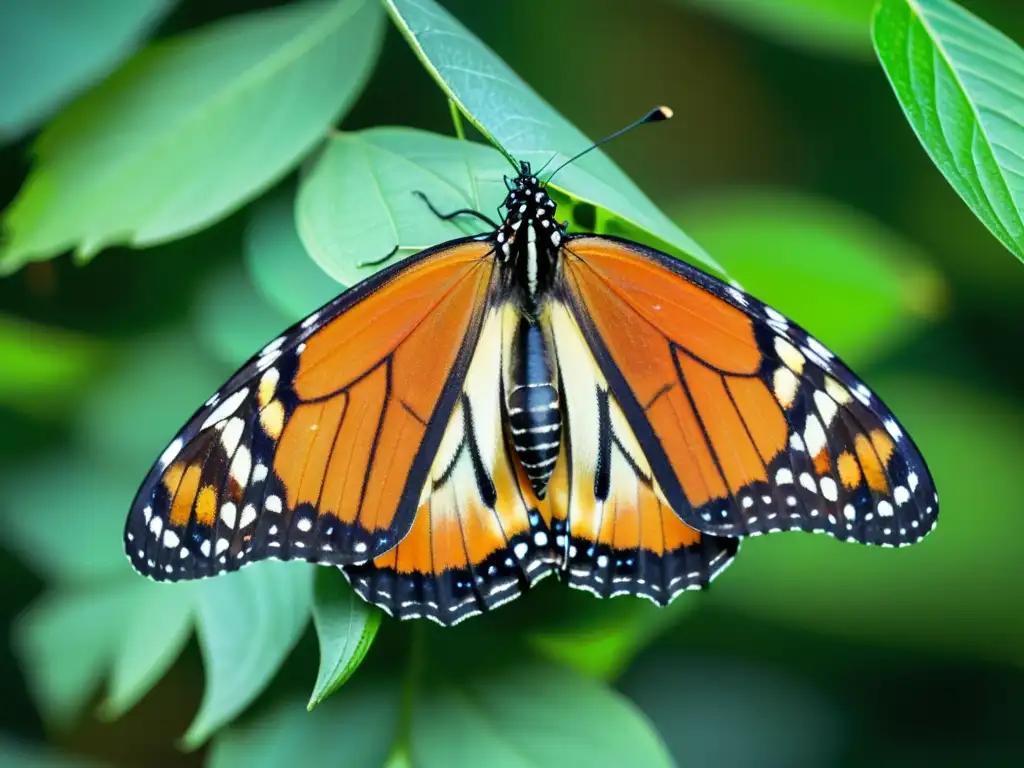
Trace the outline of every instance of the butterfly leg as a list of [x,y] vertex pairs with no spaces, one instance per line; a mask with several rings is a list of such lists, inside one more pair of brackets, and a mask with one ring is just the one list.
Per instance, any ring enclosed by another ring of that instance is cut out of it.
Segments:
[[443,220],[448,221],[453,219],[461,215],[467,215],[472,216],[490,225],[493,229],[497,229],[499,225],[487,216],[473,209],[459,209],[447,214],[441,213],[430,201],[425,194],[419,191],[414,191],[414,194],[424,201],[434,215]]

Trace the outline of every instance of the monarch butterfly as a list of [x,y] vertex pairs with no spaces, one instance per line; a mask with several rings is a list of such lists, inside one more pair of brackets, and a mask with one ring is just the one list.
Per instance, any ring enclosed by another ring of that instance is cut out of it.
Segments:
[[[543,183],[525,161],[507,185],[503,220],[485,234],[445,242],[395,263],[337,297],[261,349],[188,421],[146,476],[130,510],[123,543],[137,571],[161,582],[212,576],[270,557],[339,566],[358,594],[399,619],[425,617],[447,626],[505,603],[551,572],[598,596],[638,595],[664,606],[686,589],[704,586],[734,559],[741,537],[792,529],[827,533],[844,540],[892,547],[915,543],[934,527],[938,512],[937,493],[921,455],[885,405],[831,351],[771,307],[681,261],[627,239],[567,232]],[[659,108],[636,124],[663,119],[671,113]]]

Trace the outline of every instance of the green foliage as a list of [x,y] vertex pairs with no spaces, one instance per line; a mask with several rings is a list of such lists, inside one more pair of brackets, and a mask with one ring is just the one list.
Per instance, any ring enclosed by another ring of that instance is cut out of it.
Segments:
[[31,2],[16,0],[0,0],[0,94],[0,141],[16,137],[34,127],[74,94],[104,76],[128,55],[174,4],[174,0],[136,0],[130,4],[117,0],[93,0],[89,3],[68,3],[61,0],[35,0]]
[[367,79],[376,56],[381,29],[381,12],[372,0],[336,0],[330,3],[312,2],[234,18],[192,34],[150,45],[94,90],[86,94],[49,125],[34,145],[38,165],[4,219],[8,242],[0,253],[0,267],[10,272],[30,260],[45,259],[72,247],[83,261],[108,245],[121,242],[143,247],[175,238],[209,225],[262,192],[306,154],[355,97]]
[[870,57],[869,20],[875,0],[679,0],[697,6],[702,10],[722,16],[774,39],[817,53],[851,58],[855,60],[866,60]]
[[[34,61],[0,109],[0,135],[17,136],[94,82],[41,130],[28,179],[5,214],[0,272],[73,250],[81,263],[110,245],[148,246],[184,237],[181,245],[109,258],[168,260],[192,281],[170,327],[126,332],[127,342],[0,318],[0,405],[39,421],[63,421],[68,436],[60,451],[13,460],[1,472],[3,545],[46,582],[43,593],[18,620],[12,637],[30,690],[48,724],[68,727],[97,699],[102,718],[119,719],[149,694],[195,637],[203,658],[205,693],[180,746],[209,745],[209,764],[220,767],[323,760],[351,765],[673,765],[672,757],[722,758],[689,746],[727,743],[738,764],[827,762],[840,719],[813,696],[767,680],[772,706],[714,714],[744,687],[727,673],[703,676],[675,659],[633,694],[628,672],[651,666],[652,644],[675,643],[700,623],[698,605],[833,637],[1021,663],[1021,604],[1015,544],[1024,535],[1015,506],[1022,411],[1009,399],[988,397],[979,386],[894,376],[872,380],[915,434],[939,481],[946,517],[928,544],[904,552],[872,551],[807,536],[770,537],[745,544],[742,555],[707,597],[687,594],[663,611],[639,600],[602,601],[549,584],[501,611],[438,635],[392,623],[357,597],[335,569],[263,562],[226,577],[169,587],[132,574],[121,550],[122,522],[140,478],[181,423],[251,352],[348,286],[415,250],[481,231],[478,221],[441,222],[413,192],[423,192],[441,211],[468,207],[490,215],[503,198],[509,157],[552,169],[590,141],[469,30],[433,0],[294,2],[222,19],[151,41],[123,62],[172,3],[99,4],[88,18],[95,28],[64,46],[52,17],[18,6],[17,16],[0,16],[0,89],[12,82],[7,30],[46,44],[15,49]],[[571,227],[630,236],[725,274],[692,234],[748,289],[783,310],[857,365],[885,361],[942,316],[948,297],[944,279],[922,251],[872,217],[821,197],[766,187],[687,197],[665,214],[600,150],[559,172],[551,189]],[[876,49],[915,131],[950,182],[1007,247],[1022,256],[1018,194],[1020,51],[995,31],[944,0],[882,0],[873,27]],[[449,105],[454,137],[405,127],[336,128],[365,90],[389,16]],[[820,51],[861,58],[869,32],[865,0],[724,1],[700,4],[776,39]],[[941,358],[970,371],[976,360],[944,340]],[[295,648],[308,663],[296,674],[277,674]],[[304,640],[319,644],[318,671]],[[620,683],[659,726],[616,689]]]
[[1015,42],[949,0],[880,0],[874,20],[873,33],[877,54],[907,117],[925,149],[953,187],[988,228],[1017,257],[1024,260],[1024,181],[1024,115],[1024,52]]

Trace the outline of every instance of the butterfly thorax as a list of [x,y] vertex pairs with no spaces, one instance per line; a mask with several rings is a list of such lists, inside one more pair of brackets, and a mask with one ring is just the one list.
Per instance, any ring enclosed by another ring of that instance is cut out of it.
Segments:
[[564,237],[563,230],[555,219],[556,205],[540,181],[531,173],[529,164],[523,161],[520,174],[513,180],[505,179],[510,190],[503,204],[506,214],[495,235],[500,261],[510,272],[512,286],[521,298],[527,313],[537,316],[544,298],[550,290],[556,275],[559,249]]

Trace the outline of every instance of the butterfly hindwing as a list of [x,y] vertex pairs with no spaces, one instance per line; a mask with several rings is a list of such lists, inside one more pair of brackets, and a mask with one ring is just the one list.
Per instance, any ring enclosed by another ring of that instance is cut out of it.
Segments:
[[395,548],[365,564],[342,567],[347,578],[361,596],[399,618],[425,617],[447,626],[509,601],[556,568],[557,557],[551,544],[549,504],[537,498],[515,457],[505,426],[501,377],[503,353],[502,326],[519,314],[508,305],[490,309],[456,404],[430,468],[412,528]]
[[670,504],[687,524],[710,534],[740,536],[792,529],[827,532],[841,539],[892,546],[914,543],[934,527],[939,509],[933,483],[919,452],[888,409],[838,358],[796,325],[757,300],[670,257],[632,243],[604,237],[579,236],[567,243],[563,265],[570,306]]
[[382,272],[345,293],[270,343],[235,374],[186,424],[147,476],[135,499],[125,529],[126,552],[137,570],[158,580],[196,578],[235,569],[244,564],[269,557],[341,564],[365,560],[393,547],[412,526],[423,482],[459,393],[481,327],[491,289],[494,263],[488,243],[462,241],[433,249]]
[[562,551],[570,585],[604,598],[626,594],[642,596],[664,606],[683,591],[704,586],[729,564],[738,550],[739,540],[705,534],[684,523],[670,508],[645,456],[567,306],[553,302],[549,312],[568,427],[561,456],[549,486],[556,545]]

